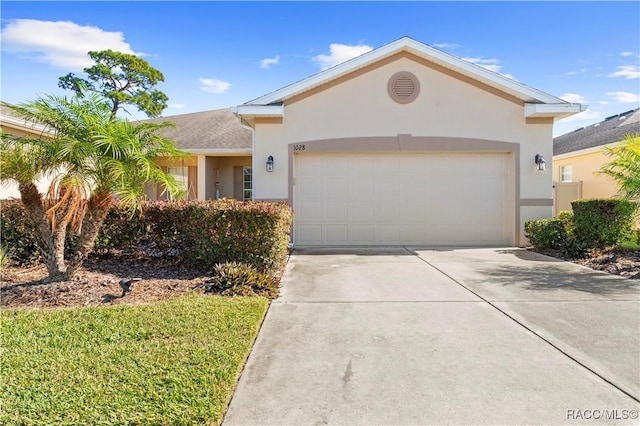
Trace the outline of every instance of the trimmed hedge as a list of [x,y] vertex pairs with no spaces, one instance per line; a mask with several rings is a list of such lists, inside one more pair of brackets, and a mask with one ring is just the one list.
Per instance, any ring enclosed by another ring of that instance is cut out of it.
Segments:
[[[133,214],[117,206],[111,209],[95,243],[94,250],[99,253],[114,250],[136,251],[150,257],[169,257],[178,259],[200,267],[212,267],[216,264],[227,262],[242,262],[264,272],[276,270],[286,261],[290,230],[293,214],[289,206],[282,203],[252,202],[242,202],[230,199],[212,201],[196,201],[148,202],[143,204],[141,210]],[[20,201],[9,204],[2,203],[1,215],[3,246],[10,251],[21,246],[20,259],[24,262],[38,258],[33,232]]]
[[631,201],[623,199],[586,199],[572,201],[574,230],[576,238],[585,242],[591,247],[599,248],[616,245],[631,236],[636,204]]
[[0,245],[4,250],[9,259],[19,265],[31,264],[40,258],[40,254],[37,242],[37,237],[34,228],[30,223],[27,213],[20,200],[2,200],[0,203]]
[[554,218],[548,219],[527,220],[525,223],[525,235],[533,246],[537,249],[557,248],[561,246],[566,238],[567,237],[564,224],[562,220]]

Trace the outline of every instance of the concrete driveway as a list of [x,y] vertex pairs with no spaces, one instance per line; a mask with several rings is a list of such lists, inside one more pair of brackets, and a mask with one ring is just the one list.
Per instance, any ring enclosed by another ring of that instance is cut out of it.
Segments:
[[640,403],[640,287],[634,282],[520,249],[426,249],[400,248],[295,250],[282,281],[282,297],[272,303],[224,420],[224,424],[639,424]]

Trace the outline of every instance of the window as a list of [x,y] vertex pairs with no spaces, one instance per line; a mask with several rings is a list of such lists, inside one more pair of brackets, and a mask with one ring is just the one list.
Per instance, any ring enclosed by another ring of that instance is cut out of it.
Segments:
[[[188,167],[167,167],[167,174],[172,175],[176,182],[178,187],[184,192],[183,196],[186,197],[186,193],[188,186]],[[172,200],[177,199],[175,194],[168,193],[167,194],[167,199]]]
[[246,165],[243,169],[243,200],[247,201],[248,200],[252,200],[252,168]]
[[572,182],[572,166],[570,165],[566,165],[564,166],[560,166],[560,181],[563,182]]

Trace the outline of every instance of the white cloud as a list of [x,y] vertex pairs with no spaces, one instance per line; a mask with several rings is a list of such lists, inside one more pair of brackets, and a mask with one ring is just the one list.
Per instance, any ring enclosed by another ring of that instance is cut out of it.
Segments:
[[628,57],[633,56],[633,52],[625,51],[626,52],[622,52],[621,51],[620,56],[624,57]]
[[450,49],[452,50],[461,47],[461,45],[453,43],[434,43],[433,46],[439,49]]
[[276,65],[279,63],[280,57],[279,55],[274,56],[276,57],[271,58],[267,58],[263,59],[260,63],[260,67],[264,69],[268,69],[272,65]]
[[344,62],[373,50],[372,46],[364,45],[348,45],[336,43],[333,43],[329,45],[330,51],[330,55],[321,54],[314,57],[313,60],[319,64],[322,71]]
[[570,93],[566,93],[562,95],[561,94],[560,98],[568,102],[573,103],[584,103],[585,99],[582,95]]
[[587,68],[581,68],[580,70],[576,71],[570,71],[565,73],[564,75],[568,76],[582,74],[586,73],[590,70]]
[[599,101],[598,103],[601,105],[607,105],[610,103],[607,101]]
[[171,104],[169,104],[168,107],[171,108],[180,109],[186,107],[186,105],[185,104],[173,103]]
[[640,78],[640,67],[636,65],[629,65],[627,66],[619,66],[617,71],[608,75],[608,77],[623,77],[626,79],[631,79]]
[[640,102],[640,96],[634,93],[621,91],[615,92],[607,92],[607,96],[611,97],[615,101],[623,103],[636,103]]
[[562,122],[579,121],[589,121],[591,122],[602,119],[602,113],[594,110],[588,110],[562,119]]
[[489,59],[474,57],[464,57],[463,60],[473,63],[493,72],[498,73],[506,77],[516,80],[514,76],[510,74],[504,74],[499,71],[503,68],[499,64],[499,60],[493,58]]
[[199,78],[199,82],[200,84],[199,89],[205,92],[217,94],[221,93],[225,93],[229,90],[232,85],[231,83],[222,81],[217,79]]
[[84,26],[68,21],[44,21],[29,19],[16,19],[10,21],[1,31],[2,46],[3,50],[19,53],[29,58],[58,67],[73,70],[80,70],[88,66],[92,65],[93,61],[88,57],[87,52],[105,50],[109,49],[125,53],[140,55],[131,49],[130,45],[124,41],[124,35],[120,32],[108,32],[94,26]]

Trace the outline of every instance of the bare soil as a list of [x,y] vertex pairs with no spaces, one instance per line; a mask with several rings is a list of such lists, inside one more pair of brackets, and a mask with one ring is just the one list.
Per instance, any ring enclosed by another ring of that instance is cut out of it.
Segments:
[[[117,256],[110,257],[93,256],[88,259],[72,281],[56,282],[47,282],[46,268],[42,265],[26,267],[7,267],[2,273],[0,284],[0,307],[55,308],[83,306],[101,306],[146,304],[155,301],[178,296],[191,292],[204,293],[206,284],[214,274],[210,271],[190,268],[174,262],[168,264],[165,260]],[[612,249],[591,251],[588,258],[570,261],[598,270],[632,279],[640,279],[640,251]],[[118,281],[122,279],[141,278],[141,280],[133,283],[132,290],[124,295]],[[560,251],[547,250],[539,252],[553,257],[562,258]]]

